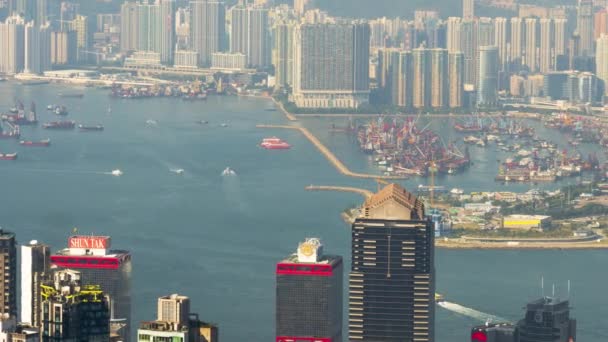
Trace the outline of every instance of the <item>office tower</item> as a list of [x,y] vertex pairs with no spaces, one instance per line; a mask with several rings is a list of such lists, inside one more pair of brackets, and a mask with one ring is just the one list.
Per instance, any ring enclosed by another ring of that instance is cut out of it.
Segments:
[[302,24],[296,28],[294,44],[295,48],[294,63],[294,87],[293,96],[297,107],[304,107],[329,108],[333,107],[348,108],[356,108],[369,101],[369,43],[370,33],[368,24],[358,22],[351,24],[346,23],[326,24]]
[[78,14],[70,24],[70,30],[76,31],[76,50],[77,48],[76,57],[77,61],[81,62],[89,59],[88,49],[89,43],[88,39],[89,35],[88,30],[88,17]]
[[181,296],[177,294],[172,294],[172,295],[160,297],[157,304],[157,320],[162,321],[179,324],[187,324],[190,312],[190,299],[186,296]]
[[413,84],[412,88],[413,94],[413,108],[419,109],[428,108],[430,105],[430,87],[431,79],[430,81],[431,72],[430,74],[431,67],[429,59],[429,50],[422,48],[417,48],[412,51],[412,72],[413,78],[412,80]]
[[536,18],[525,18],[525,53],[524,64],[529,68],[530,72],[534,72],[538,71],[537,53],[538,21]]
[[473,20],[475,16],[475,3],[474,5],[475,0],[463,0],[463,19],[466,20]]
[[160,52],[161,63],[168,65],[173,65],[176,30],[175,21],[175,15],[176,11],[175,4],[175,0],[160,0],[158,4],[160,8],[160,44],[158,52]]
[[0,264],[2,267],[0,287],[0,292],[3,296],[0,296],[0,314],[7,314],[11,317],[17,317],[17,298],[16,294],[17,280],[17,255],[15,234],[0,228]]
[[268,40],[269,36],[268,29],[268,10],[264,8],[249,6],[235,6],[230,10],[231,18],[230,52],[234,53],[244,53],[247,57],[247,66],[254,68],[263,68],[268,66],[269,60],[269,48]]
[[464,56],[464,62],[465,84],[476,84],[477,72],[477,59],[476,55],[477,49],[477,36],[476,23],[473,21],[463,21],[461,28],[461,38],[462,40],[461,45]]
[[43,342],[66,341],[88,341],[95,342],[110,341],[110,317],[107,299],[104,293],[98,285],[83,285],[80,272],[72,270],[54,271],[54,279],[42,285],[42,306],[41,310],[42,324],[41,329]]
[[190,40],[192,49],[198,53],[199,62],[199,66],[203,67],[207,67],[211,65],[211,57],[214,52],[220,52],[224,50],[225,30],[225,6],[223,2],[212,0],[195,0],[190,2],[191,10],[191,22],[190,32],[191,38]]
[[120,335],[128,340],[131,317],[131,256],[129,252],[124,250],[111,250],[110,237],[104,236],[71,236],[68,240],[68,248],[59,251],[51,257],[51,264],[61,269],[72,269],[81,272],[83,285],[100,285],[103,292],[109,296],[109,302],[112,332]]
[[594,0],[578,0],[577,15],[577,23],[576,30],[580,36],[581,42],[580,40],[581,55],[586,56],[592,56],[594,53],[594,40],[593,38],[594,30],[593,1]]
[[511,62],[511,66],[516,72],[520,68],[523,62],[522,58],[523,52],[524,33],[523,22],[524,21],[520,18],[515,17],[511,19],[511,28],[510,47],[511,51],[510,56]]
[[448,52],[452,52],[461,51],[461,18],[457,17],[449,17],[447,21],[447,46]]
[[595,13],[594,18],[594,38],[595,40],[599,39],[602,34],[608,34],[608,8],[603,8]]
[[349,282],[349,340],[396,342],[411,341],[434,341],[435,300],[434,235],[430,222],[425,219],[424,204],[415,196],[396,184],[390,184],[364,202],[362,214],[352,225],[352,258]]
[[41,327],[41,321],[40,316],[41,312],[41,283],[49,276],[50,264],[50,249],[48,245],[42,244],[35,240],[26,245],[21,246],[21,290],[20,321],[30,324],[35,327]]
[[463,94],[464,72],[464,55],[460,52],[453,52],[449,54],[449,63],[448,67],[449,79],[449,108],[459,108],[463,106]]
[[596,70],[597,76],[603,83],[605,94],[608,95],[608,34],[602,34],[597,41],[596,56],[595,55],[596,63]]
[[284,22],[276,25],[274,36],[275,41],[274,48],[274,53],[275,83],[275,88],[284,88],[293,86],[293,76],[294,66],[293,53],[294,51],[293,38],[295,23],[291,22]]
[[553,54],[555,53],[553,40],[555,36],[553,23],[552,19],[544,18],[540,18],[540,37],[539,60],[539,68],[541,73],[547,73],[551,71],[555,70],[554,65],[554,61]]
[[499,57],[500,71],[507,71],[507,64],[509,60],[508,51],[507,39],[508,35],[507,24],[507,19],[503,17],[494,18],[494,45],[498,47],[499,51]]
[[157,305],[157,319],[154,321],[141,322],[137,333],[138,341],[147,342],[161,341],[204,342],[218,342],[218,328],[216,325],[204,322],[200,320],[198,314],[190,312],[190,299],[186,296],[175,294],[159,297]]
[[76,60],[77,50],[77,35],[76,31],[68,30],[70,31],[51,32],[51,37],[50,41],[51,49],[51,63],[54,65],[67,65],[74,64]]
[[498,106],[498,48],[494,46],[482,46],[480,49],[479,76],[477,105],[480,107],[492,108]]
[[120,43],[121,51],[126,52],[137,50],[138,48],[139,25],[138,22],[139,17],[138,12],[138,4],[134,2],[124,2],[121,7],[121,18]]
[[338,342],[342,341],[342,327],[343,309],[342,305],[343,273],[343,266],[342,257],[333,255],[324,254],[323,246],[318,238],[308,238],[298,245],[297,252],[276,264],[276,342],[297,341],[315,341]]
[[518,337],[517,342],[568,342],[576,340],[576,320],[570,318],[569,311],[569,301],[550,297],[545,297],[533,301],[527,304],[525,318],[521,320],[517,323]]
[[412,56],[411,51],[400,51],[398,59],[398,67],[393,67],[392,100],[393,105],[408,109],[412,107],[413,96],[412,89],[412,75],[411,71],[412,65]]
[[0,50],[0,73],[11,74],[15,74],[23,71],[24,65],[24,29],[25,23],[23,18],[14,15],[6,19],[5,23],[0,23],[0,46],[2,47]]
[[479,326],[473,327],[471,331],[471,342],[516,342],[516,327],[511,324],[503,323],[489,323]]
[[430,49],[430,63],[431,61],[430,70],[430,104],[433,109],[441,109],[447,107],[449,102],[448,82],[449,78],[448,71],[448,54],[447,49]]

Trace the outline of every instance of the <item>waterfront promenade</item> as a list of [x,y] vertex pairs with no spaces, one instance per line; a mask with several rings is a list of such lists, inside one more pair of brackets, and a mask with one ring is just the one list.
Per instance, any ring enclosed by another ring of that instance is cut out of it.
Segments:
[[323,143],[306,128],[286,125],[257,125],[258,128],[275,129],[288,129],[300,131],[330,162],[340,173],[346,176],[355,178],[374,179],[396,180],[407,179],[407,177],[397,176],[392,176],[358,173],[352,171],[345,166]]

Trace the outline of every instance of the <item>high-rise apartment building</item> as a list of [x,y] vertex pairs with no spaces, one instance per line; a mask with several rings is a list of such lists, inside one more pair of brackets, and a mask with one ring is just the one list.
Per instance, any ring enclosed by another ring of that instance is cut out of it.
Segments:
[[517,17],[513,17],[510,21],[511,26],[510,29],[511,33],[510,38],[510,67],[514,72],[520,69],[523,62],[522,55],[523,57],[524,35],[524,29],[523,20]]
[[318,238],[308,238],[298,246],[297,252],[276,264],[276,342],[301,341],[311,341],[338,342],[342,341],[342,329],[343,309],[342,305],[343,277],[343,266],[342,257],[333,255],[324,254],[323,246]]
[[499,64],[498,57],[498,48],[494,46],[482,46],[480,48],[479,79],[477,96],[477,104],[479,107],[490,108],[495,108],[498,104],[498,74],[499,70],[498,65]]
[[537,47],[538,41],[538,18],[525,18],[525,50],[524,63],[528,68],[533,73],[538,71]]
[[463,19],[466,20],[473,20],[475,17],[475,0],[463,0]]
[[544,297],[527,304],[525,318],[519,321],[517,325],[518,342],[568,342],[576,340],[576,320],[570,318],[569,305],[569,301],[550,297]]
[[411,71],[412,65],[412,55],[411,51],[400,51],[398,57],[398,62],[397,67],[393,67],[392,74],[392,90],[391,94],[392,100],[392,104],[404,108],[412,108],[412,75]]
[[460,52],[450,52],[449,55],[448,71],[449,83],[449,108],[459,108],[463,106],[463,97],[464,75],[464,55]]
[[176,34],[175,17],[176,11],[175,0],[160,0],[158,4],[159,8],[160,16],[159,20],[161,24],[159,33],[160,37],[160,44],[158,52],[160,51],[161,63],[169,65],[173,65],[176,40]]
[[273,54],[275,73],[275,88],[284,88],[293,86],[294,58],[294,41],[293,37],[295,25],[295,22],[282,22],[275,25],[274,37],[275,41]]
[[225,42],[225,6],[223,2],[214,0],[194,0],[190,2],[191,11],[190,30],[191,39],[190,37],[191,48],[198,53],[199,62],[199,66],[203,67],[207,67],[211,65],[212,54],[216,52],[220,52],[224,50]]
[[69,30],[67,31],[51,32],[51,37],[50,41],[51,49],[51,63],[54,65],[68,65],[76,63],[77,49],[77,35],[76,31]]
[[363,206],[361,216],[352,224],[352,258],[349,282],[349,341],[382,341],[386,342],[421,341],[434,341],[435,280],[434,259],[434,234],[429,221],[425,219],[424,206],[420,200],[397,184],[390,184],[367,200]]
[[17,254],[15,234],[0,228],[0,265],[2,265],[2,269],[0,272],[0,314],[6,314],[13,318],[17,317]]
[[608,34],[608,8],[603,8],[595,13],[594,18],[594,38],[595,40],[599,39],[602,34]]
[[41,301],[41,286],[46,279],[50,276],[50,250],[49,246],[33,240],[29,244],[21,246],[21,268],[20,266],[21,284],[20,321],[31,325],[35,327],[41,327],[41,320],[40,316],[42,312]]
[[51,257],[51,264],[61,269],[71,269],[80,271],[83,285],[100,285],[104,293],[109,296],[109,302],[112,332],[119,335],[128,340],[131,317],[131,256],[129,252],[124,250],[110,250],[110,237],[104,236],[71,236],[68,240],[68,248],[59,251]]
[[494,45],[498,47],[499,51],[499,55],[500,71],[507,71],[507,66],[510,59],[508,55],[508,39],[509,35],[508,28],[508,22],[506,18],[502,17],[498,17],[493,19],[494,25]]
[[594,53],[594,37],[593,39],[594,31],[593,0],[578,0],[577,15],[577,22],[576,29],[581,38],[580,43],[581,55],[586,56],[592,56]]
[[603,82],[604,92],[608,96],[608,34],[602,34],[597,41],[596,60],[596,69],[597,77]]
[[49,23],[39,26],[35,25],[33,20],[25,25],[24,34],[24,72],[28,73],[39,74],[50,69],[51,57],[50,45],[51,31]]
[[270,61],[270,53],[268,25],[268,9],[254,6],[241,6],[237,5],[230,10],[231,24],[230,49],[232,53],[244,53],[247,57],[247,63],[249,67],[258,68],[262,68],[267,67]]
[[120,41],[121,51],[126,52],[137,50],[138,46],[139,26],[138,22],[139,18],[138,9],[138,4],[135,2],[124,2],[121,7],[121,19]]
[[540,18],[540,36],[539,59],[539,69],[542,74],[547,73],[555,70],[555,59],[554,57],[555,53],[554,42],[555,34],[554,29],[553,20],[549,18]]
[[448,82],[449,78],[448,69],[448,54],[447,49],[431,49],[430,52],[430,106],[435,109],[442,109],[447,107],[449,102],[449,93]]
[[553,18],[554,44],[554,64],[556,70],[562,70],[566,69],[568,64],[567,59],[568,59],[567,52],[567,41],[568,23],[567,19],[563,18]]
[[295,104],[299,107],[334,108],[356,108],[369,101],[369,45],[370,33],[369,26],[365,23],[353,23],[319,24],[302,24],[297,27],[294,35],[295,39],[294,72],[294,87],[293,96]]
[[42,323],[41,328],[41,342],[74,341],[104,342],[110,340],[110,314],[107,299],[104,293],[98,285],[82,285],[80,272],[72,270],[54,271],[54,279],[41,286],[42,303],[41,314]]
[[69,26],[71,31],[72,30],[76,32],[76,47],[77,51],[76,58],[79,62],[88,60],[90,57],[87,50],[89,45],[88,18],[89,17],[78,14],[71,22]]
[[477,35],[476,22],[471,20],[472,21],[463,21],[461,27],[461,46],[464,57],[464,66],[465,84],[476,84],[477,72],[477,59],[476,55],[477,49]]
[[417,109],[421,109],[430,107],[430,75],[431,65],[429,55],[429,50],[422,48],[417,48],[412,51],[412,75],[413,107]]
[[447,46],[448,52],[452,52],[461,51],[461,27],[462,23],[461,18],[457,17],[449,17],[447,21]]
[[13,74],[23,71],[24,65],[24,35],[25,23],[22,17],[14,15],[6,19],[5,23],[0,23],[0,45],[3,49],[0,49],[0,73]]

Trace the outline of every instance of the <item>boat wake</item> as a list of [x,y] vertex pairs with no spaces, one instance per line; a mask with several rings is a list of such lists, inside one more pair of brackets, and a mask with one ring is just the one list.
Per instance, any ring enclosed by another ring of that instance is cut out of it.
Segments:
[[438,305],[445,309],[465,316],[479,320],[483,322],[489,321],[496,322],[508,322],[509,320],[493,315],[481,312],[477,310],[470,308],[454,303],[446,301],[440,301],[442,302],[437,302],[437,306]]

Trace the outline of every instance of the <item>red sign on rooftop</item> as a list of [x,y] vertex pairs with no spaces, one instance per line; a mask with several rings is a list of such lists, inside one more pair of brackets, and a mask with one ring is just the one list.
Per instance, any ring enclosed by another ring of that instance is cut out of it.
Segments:
[[110,246],[110,237],[106,236],[71,236],[68,241],[68,247],[71,248],[94,249],[108,249]]

